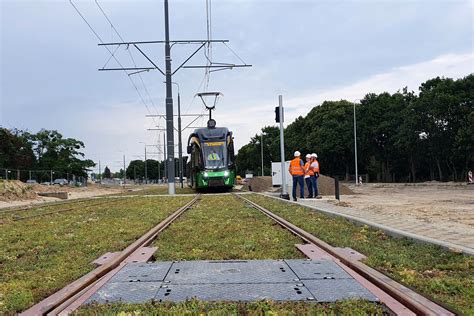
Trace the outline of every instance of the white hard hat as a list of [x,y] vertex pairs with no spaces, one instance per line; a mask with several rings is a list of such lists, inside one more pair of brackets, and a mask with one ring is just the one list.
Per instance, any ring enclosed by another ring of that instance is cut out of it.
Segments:
[[294,157],[298,157],[302,155],[301,154],[299,151],[295,151],[294,153]]
[[307,154],[306,157],[307,158],[311,158],[311,154]]
[[311,157],[316,158],[318,157],[316,153],[312,153],[311,156]]

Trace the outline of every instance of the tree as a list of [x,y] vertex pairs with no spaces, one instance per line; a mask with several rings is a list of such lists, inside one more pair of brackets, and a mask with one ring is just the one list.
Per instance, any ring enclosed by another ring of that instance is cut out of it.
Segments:
[[23,169],[28,169],[34,166],[36,162],[31,143],[29,140],[30,135],[23,131],[15,129],[11,130],[4,128],[0,128],[0,168]]
[[[57,177],[65,177],[69,174],[73,174],[77,176],[87,177],[88,168],[95,166],[93,161],[88,159],[84,159],[84,154],[79,150],[85,146],[83,142],[70,138],[64,139],[59,132],[42,129],[38,133],[34,134],[16,129],[10,130],[4,128],[0,128],[0,167],[15,169],[32,170],[54,170]],[[49,179],[49,172],[45,171],[41,177]],[[26,180],[27,173],[23,173],[22,180]]]
[[106,166],[103,173],[103,178],[108,179],[112,178],[111,177],[111,173],[110,169]]
[[[356,105],[358,161],[359,173],[367,173],[373,180],[390,182],[401,181],[440,180],[465,180],[467,171],[474,168],[474,73],[461,79],[437,78],[428,80],[420,86],[418,96],[405,88],[392,94],[387,92],[378,94],[369,93]],[[323,173],[331,175],[346,176],[354,172],[353,103],[344,100],[323,102],[320,106],[314,106],[306,116],[300,116],[285,129],[285,144],[286,160],[291,159],[294,151],[298,150],[304,154],[317,152]],[[260,134],[257,134],[237,152],[237,165],[239,174],[243,174],[246,170],[260,171]],[[265,161],[279,161],[279,135],[277,127],[266,127],[261,130],[270,136],[264,137],[264,149]]]

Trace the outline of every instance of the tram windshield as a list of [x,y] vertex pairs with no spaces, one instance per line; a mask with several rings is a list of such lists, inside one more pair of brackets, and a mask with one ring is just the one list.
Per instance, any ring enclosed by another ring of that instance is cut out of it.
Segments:
[[226,166],[227,156],[226,148],[225,146],[225,142],[221,141],[222,142],[207,142],[203,144],[203,156],[205,163],[205,168],[214,169],[222,168]]

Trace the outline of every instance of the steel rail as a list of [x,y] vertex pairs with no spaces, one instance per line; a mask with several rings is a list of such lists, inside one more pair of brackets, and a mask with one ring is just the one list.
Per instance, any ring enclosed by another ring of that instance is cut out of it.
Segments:
[[240,195],[234,194],[237,197],[241,199],[256,209],[260,211],[275,221],[283,227],[304,240],[319,247],[365,278],[366,279],[397,300],[409,309],[418,315],[455,315],[454,313],[437,304],[421,295],[393,280],[387,276],[372,268],[358,261],[352,259],[338,252],[335,248],[311,234],[254,202]]
[[156,236],[193,205],[197,202],[200,197],[199,193],[190,201],[167,217],[161,222],[139,238],[122,251],[115,257],[101,266],[63,288],[20,314],[25,316],[44,315],[55,309],[99,280],[109,272],[116,268],[134,252],[139,248],[147,245],[153,241]]

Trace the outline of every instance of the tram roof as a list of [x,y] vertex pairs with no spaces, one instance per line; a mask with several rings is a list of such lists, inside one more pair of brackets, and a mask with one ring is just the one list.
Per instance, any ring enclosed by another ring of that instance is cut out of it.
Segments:
[[217,127],[213,128],[205,128],[195,129],[194,134],[198,136],[201,141],[211,140],[220,139],[225,139],[229,133],[229,132],[228,128],[224,127]]

